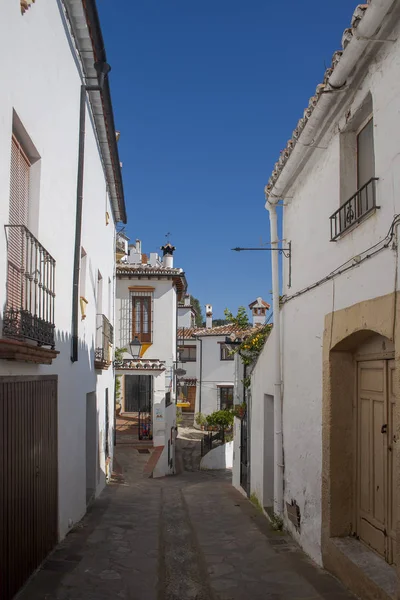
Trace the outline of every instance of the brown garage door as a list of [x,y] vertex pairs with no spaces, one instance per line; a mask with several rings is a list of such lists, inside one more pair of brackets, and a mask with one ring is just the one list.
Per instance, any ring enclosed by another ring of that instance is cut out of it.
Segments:
[[58,534],[57,415],[57,376],[45,376],[43,377],[0,377],[0,525],[1,529],[0,542],[0,599],[10,600],[30,575],[41,563],[57,542]]

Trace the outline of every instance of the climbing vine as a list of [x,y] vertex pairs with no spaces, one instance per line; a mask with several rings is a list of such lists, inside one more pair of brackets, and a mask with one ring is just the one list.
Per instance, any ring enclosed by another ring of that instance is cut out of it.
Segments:
[[[270,333],[272,328],[272,324],[268,324],[261,327],[256,328],[254,332],[244,339],[244,340],[234,351],[239,353],[239,355],[244,365],[249,366],[258,358]],[[244,385],[248,387],[248,382],[244,381]]]

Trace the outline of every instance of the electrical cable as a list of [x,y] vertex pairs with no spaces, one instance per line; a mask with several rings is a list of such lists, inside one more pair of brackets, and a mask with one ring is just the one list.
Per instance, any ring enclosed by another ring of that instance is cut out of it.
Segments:
[[400,223],[400,215],[396,214],[394,217],[388,232],[384,238],[369,248],[359,254],[360,259],[355,262],[355,257],[349,259],[326,276],[322,278],[318,281],[308,286],[289,296],[285,296],[282,300],[282,305],[301,295],[316,288],[322,284],[336,277],[361,264],[361,263],[377,254],[384,249],[388,248],[394,236],[394,227]]

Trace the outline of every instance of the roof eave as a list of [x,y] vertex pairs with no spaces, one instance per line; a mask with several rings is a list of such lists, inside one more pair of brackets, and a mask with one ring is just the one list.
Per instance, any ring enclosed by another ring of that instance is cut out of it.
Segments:
[[[127,218],[120,162],[118,150],[109,82],[106,78],[101,92],[97,91],[89,91],[88,93],[100,151],[105,172],[114,217],[116,222],[127,223]],[[107,62],[103,39],[96,5],[94,0],[63,0],[70,26],[81,61],[85,85],[93,85],[97,80],[97,73],[94,67],[94,62]]]

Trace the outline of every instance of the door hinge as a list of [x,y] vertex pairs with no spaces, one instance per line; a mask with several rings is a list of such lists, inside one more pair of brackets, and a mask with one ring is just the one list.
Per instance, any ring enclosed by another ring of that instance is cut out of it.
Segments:
[[383,434],[387,433],[387,424],[383,424],[381,428],[381,433]]

